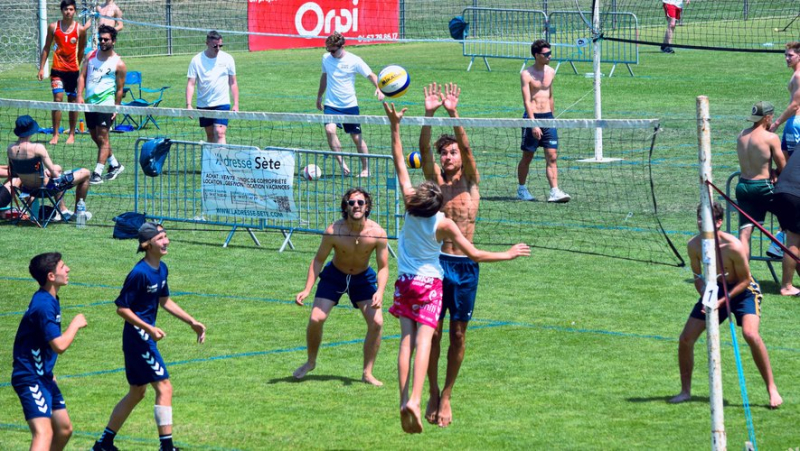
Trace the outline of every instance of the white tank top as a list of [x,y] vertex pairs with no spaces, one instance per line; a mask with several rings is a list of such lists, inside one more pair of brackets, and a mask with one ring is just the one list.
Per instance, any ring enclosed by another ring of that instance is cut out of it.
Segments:
[[406,213],[404,225],[399,235],[398,264],[398,275],[407,274],[443,279],[443,271],[439,259],[442,243],[436,240],[436,230],[439,223],[444,217],[444,213],[440,212],[429,218],[416,217]]
[[97,50],[90,55],[88,62],[86,83],[85,102],[89,104],[102,105],[114,105],[117,87],[116,84],[116,70],[120,57],[115,53],[105,61],[100,61],[97,57]]

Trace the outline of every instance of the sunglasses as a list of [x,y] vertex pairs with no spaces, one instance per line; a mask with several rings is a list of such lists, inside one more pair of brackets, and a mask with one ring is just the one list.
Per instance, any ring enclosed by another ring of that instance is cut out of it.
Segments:
[[101,42],[109,42],[113,40],[110,38],[98,38],[98,41]]
[[365,204],[365,200],[361,199],[357,199],[359,200],[348,200],[347,203],[350,206],[355,206],[356,204],[359,206],[364,206]]
[[217,49],[221,48],[225,45],[223,44],[215,44],[217,45],[213,45],[212,48]]
[[547,58],[551,57],[552,53],[553,52],[543,52],[539,54],[543,56],[543,57],[547,57]]

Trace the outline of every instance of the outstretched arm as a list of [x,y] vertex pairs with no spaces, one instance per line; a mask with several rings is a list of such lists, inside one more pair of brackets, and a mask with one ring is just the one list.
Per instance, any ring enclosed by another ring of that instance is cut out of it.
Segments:
[[413,195],[415,191],[411,182],[404,160],[403,150],[400,135],[400,122],[407,109],[405,108],[398,112],[393,103],[382,103],[389,119],[390,123],[392,146],[392,155],[398,179],[398,183],[402,189],[405,204],[405,198]]
[[[468,138],[465,129],[461,126],[454,126],[454,132],[462,159],[462,172],[465,177],[476,184],[479,184],[479,176],[475,159],[470,147]],[[443,104],[448,113],[451,118],[458,118],[457,106],[460,95],[460,88],[454,83],[448,83],[445,88],[445,92],[443,96]]]
[[772,124],[769,129],[772,132],[778,129],[780,125],[785,123],[790,117],[795,116],[800,108],[800,76],[795,73],[791,82],[795,88],[789,104],[782,114]]
[[374,95],[376,95],[379,101],[383,101],[385,97],[383,93],[380,89],[378,84],[377,75],[373,73],[370,73],[367,77],[375,87],[375,91]]
[[[430,143],[431,139],[431,126],[422,126],[419,141],[419,148],[422,165],[423,173],[426,179],[432,181],[439,183],[435,160],[432,152]],[[434,82],[424,88],[424,93],[425,117],[433,117],[436,111],[442,104],[440,87]]]
[[493,262],[511,260],[521,256],[530,256],[530,247],[523,243],[520,243],[513,246],[508,250],[504,252],[491,252],[478,249],[468,240],[464,236],[456,224],[451,219],[445,218],[439,224],[437,231],[437,238],[441,238],[451,241],[471,259],[476,262]]

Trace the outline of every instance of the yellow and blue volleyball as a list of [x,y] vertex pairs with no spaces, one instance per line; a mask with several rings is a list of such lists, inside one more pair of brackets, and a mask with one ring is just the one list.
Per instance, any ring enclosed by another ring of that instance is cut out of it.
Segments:
[[413,152],[408,155],[406,162],[409,168],[417,169],[421,167],[421,157],[419,153],[420,152]]
[[397,98],[405,94],[409,88],[410,82],[410,77],[407,71],[402,67],[398,65],[390,65],[383,68],[378,75],[378,86],[381,91],[386,97]]

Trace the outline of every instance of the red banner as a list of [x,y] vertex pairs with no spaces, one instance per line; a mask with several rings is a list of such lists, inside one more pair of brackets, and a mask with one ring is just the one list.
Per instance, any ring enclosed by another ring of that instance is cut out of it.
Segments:
[[249,39],[249,47],[251,51],[257,51],[274,49],[324,47],[324,39],[337,30],[347,38],[361,38],[376,39],[376,41],[359,41],[351,40],[348,44],[366,44],[390,42],[398,38],[399,0],[248,0],[248,32],[253,32],[277,34],[290,36],[265,36],[250,34]]

